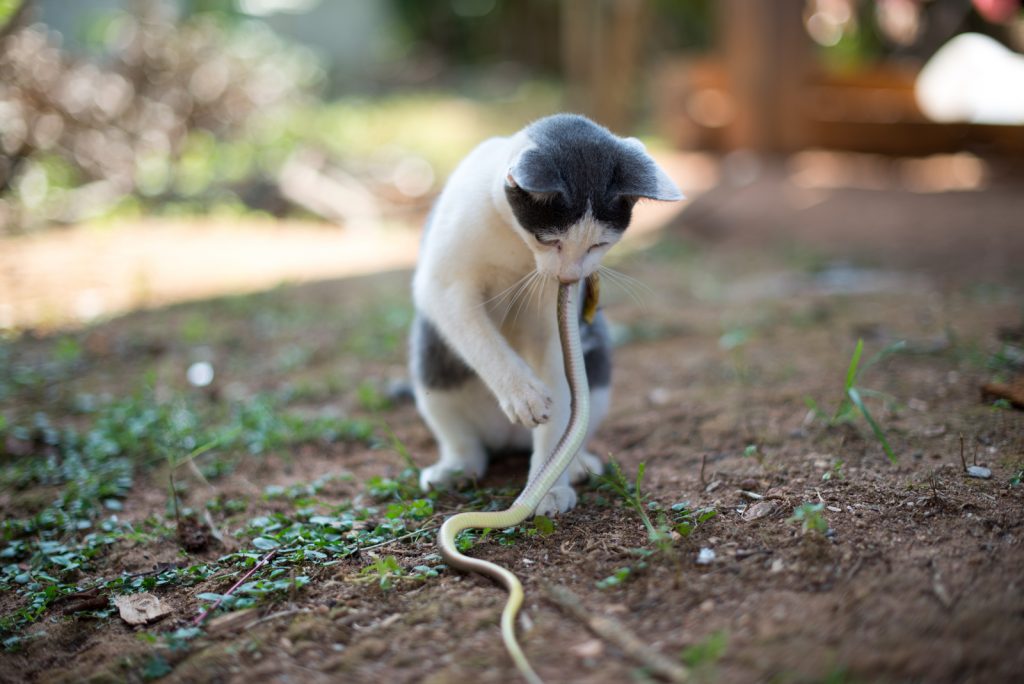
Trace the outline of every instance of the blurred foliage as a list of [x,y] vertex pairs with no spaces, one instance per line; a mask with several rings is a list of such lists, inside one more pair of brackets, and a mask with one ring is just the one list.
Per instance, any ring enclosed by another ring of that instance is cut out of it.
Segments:
[[21,4],[21,0],[0,0],[0,26],[4,26],[12,17],[19,8]]
[[[233,0],[190,0],[173,13],[169,4],[152,0],[131,4],[132,10],[98,17],[83,29],[89,57],[74,57],[60,48],[60,37],[41,24],[16,27],[0,44],[0,181],[0,234],[30,231],[56,224],[143,215],[271,213],[277,215],[304,210],[280,192],[279,177],[288,160],[310,149],[326,160],[326,173],[339,166],[380,199],[407,202],[396,179],[400,166],[410,161],[428,168],[425,191],[430,191],[481,138],[518,129],[523,122],[558,107],[558,89],[515,77],[492,95],[472,100],[421,92],[368,99],[349,96],[327,105],[317,97],[325,81],[325,68],[310,49],[286,43],[263,23],[240,14]],[[411,42],[433,19],[409,6]]]
[[[59,38],[41,24],[13,28],[0,47],[0,117],[5,124],[0,135],[0,230],[25,230],[50,222],[72,222],[97,217],[132,198],[142,202],[197,196],[216,180],[229,184],[253,173],[257,161],[250,146],[234,145],[253,118],[308,101],[324,74],[309,50],[287,44],[257,22],[226,22],[217,14],[197,14],[175,23],[165,4],[134,3],[132,12],[115,14],[98,21],[87,33],[101,53],[90,59],[76,59],[61,50]],[[217,141],[225,141],[225,154],[208,157]]]
[[996,3],[969,2],[965,0],[931,0],[927,2],[882,2],[878,0],[806,0],[805,23],[809,35],[818,45],[820,57],[826,68],[838,71],[853,71],[886,60],[919,64],[930,57],[953,36],[966,31],[984,34],[1013,47],[1019,40],[1007,23],[996,21],[984,11],[979,11],[979,6],[993,7]]
[[652,11],[657,19],[651,22],[651,40],[647,49],[662,53],[669,51],[684,51],[697,52],[710,50],[714,47],[715,9],[713,0],[652,0]]
[[557,75],[560,65],[559,40],[559,4],[544,0],[451,0],[447,2],[423,2],[419,0],[392,0],[391,4],[397,16],[400,42],[411,46],[412,52],[465,66],[493,65],[498,62],[512,62],[525,66],[534,73]]

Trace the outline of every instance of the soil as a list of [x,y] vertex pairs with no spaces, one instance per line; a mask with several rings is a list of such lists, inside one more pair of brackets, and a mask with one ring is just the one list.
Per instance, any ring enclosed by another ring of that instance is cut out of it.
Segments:
[[[1024,412],[982,402],[982,385],[1012,382],[1022,369],[998,354],[1024,323],[1024,198],[1020,182],[1011,178],[974,191],[922,195],[898,190],[829,190],[811,204],[787,207],[777,198],[800,194],[781,167],[746,185],[723,185],[693,203],[651,245],[626,251],[613,266],[645,283],[634,295],[608,283],[603,306],[618,326],[613,408],[594,445],[595,453],[614,458],[629,477],[645,464],[644,493],[664,510],[680,501],[718,514],[644,559],[635,550],[654,549],[637,513],[594,485],[581,487],[578,507],[557,518],[553,534],[521,537],[513,546],[482,542],[472,552],[512,568],[524,582],[529,629],[521,630],[524,650],[546,682],[652,681],[640,663],[545,599],[545,586],[567,585],[593,616],[613,617],[652,648],[677,661],[686,650],[694,682],[1013,682],[1024,672],[1024,487],[1010,482],[1024,467]],[[484,578],[447,571],[423,583],[399,583],[387,592],[359,578],[367,557],[306,569],[313,582],[286,600],[216,619],[190,649],[165,654],[174,668],[162,681],[518,682],[496,627],[505,593]],[[209,301],[137,313],[88,328],[81,334],[88,362],[68,381],[81,391],[125,392],[154,363],[162,383],[184,389],[184,371],[199,345],[176,341],[178,332],[198,312],[216,312],[218,335],[201,346],[225,368],[210,399],[332,376],[339,390],[306,399],[304,410],[363,414],[355,387],[367,381],[382,389],[404,375],[402,346],[363,356],[333,337],[339,315],[407,303],[408,271],[276,288],[258,297],[259,311]],[[137,681],[153,648],[137,632],[166,632],[191,622],[200,592],[226,590],[225,580],[212,579],[193,587],[156,590],[173,614],[148,629],[51,611],[29,631],[40,634],[18,653],[0,653],[0,681]],[[231,474],[210,483],[218,495],[249,499],[248,518],[275,505],[259,496],[265,486],[307,482],[343,470],[353,478],[332,481],[318,496],[333,504],[362,494],[362,483],[374,475],[396,476],[405,465],[392,449],[341,445],[300,447],[245,459]],[[222,539],[187,557],[171,536],[161,543],[122,542],[96,560],[95,576],[145,571],[160,563],[214,559],[236,545],[228,528]],[[864,419],[833,425],[807,409],[809,397],[828,415],[841,403],[847,366],[859,338],[866,347],[857,384],[899,460],[891,464]],[[421,466],[433,462],[436,447],[412,404],[401,403],[372,415],[386,422]],[[133,520],[166,514],[167,488],[158,472],[138,481],[122,515]],[[482,485],[516,488],[524,476],[526,459],[513,456],[495,460]],[[412,568],[437,551],[431,540],[393,543],[385,552]],[[822,504],[828,532],[805,532],[790,518],[802,503]],[[260,312],[294,313],[299,331],[269,336]],[[298,343],[315,350],[304,364],[284,368],[273,360]],[[466,500],[457,493],[440,497],[433,525]],[[693,649],[724,634],[724,653],[699,657]],[[600,589],[597,583],[627,566],[635,570],[619,585]],[[967,476],[960,456],[992,471],[988,480]],[[212,491],[195,485],[181,503],[199,507]],[[867,366],[867,360],[899,339],[903,349]],[[16,344],[51,345],[52,338],[23,339]],[[0,599],[4,613],[18,604],[10,594]],[[15,499],[3,494],[4,515],[11,515]],[[711,562],[697,563],[702,548],[715,552]]]

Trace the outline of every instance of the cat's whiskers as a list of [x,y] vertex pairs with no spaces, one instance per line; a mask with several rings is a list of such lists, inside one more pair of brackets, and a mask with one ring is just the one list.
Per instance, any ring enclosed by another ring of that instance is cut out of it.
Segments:
[[[542,305],[545,299],[547,287],[551,279],[542,277],[539,284],[536,295],[536,307]],[[531,297],[531,306],[533,306],[533,300]],[[550,301],[554,301],[553,297]]]
[[525,291],[535,275],[535,271],[531,271],[507,288],[495,298],[491,300],[497,299],[495,309],[501,308],[501,313],[498,322],[499,326],[504,323],[512,308]]
[[528,275],[524,282],[516,290],[513,296],[507,303],[499,321],[499,325],[503,324],[511,312],[515,307],[515,315],[513,322],[518,319],[519,312],[521,311],[536,281],[539,277],[539,273],[534,269]]
[[497,294],[482,302],[477,307],[485,307],[493,302],[496,308],[501,304],[502,300],[510,296],[514,297],[513,292],[517,287],[521,287],[527,279],[531,277],[536,271],[531,271]]
[[650,307],[644,296],[653,296],[654,292],[651,288],[641,281],[626,274],[603,265],[600,265],[599,270],[600,274],[605,277],[608,281],[618,286],[640,306],[642,310],[648,311]]
[[533,300],[539,286],[542,291],[545,278],[538,272],[534,270],[534,277],[530,281],[530,285],[525,295],[521,300],[513,319],[513,326],[518,319],[519,315],[525,308],[532,307]]

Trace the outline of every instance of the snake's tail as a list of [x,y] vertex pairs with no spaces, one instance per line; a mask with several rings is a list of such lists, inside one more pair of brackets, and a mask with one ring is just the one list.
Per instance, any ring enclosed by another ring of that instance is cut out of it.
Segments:
[[524,600],[524,592],[520,581],[512,572],[498,565],[482,559],[466,556],[457,550],[455,539],[459,532],[468,529],[481,529],[489,527],[508,527],[523,521],[532,511],[525,507],[513,507],[506,511],[485,513],[468,513],[458,514],[445,521],[440,532],[442,555],[449,564],[483,574],[493,579],[508,591],[508,599],[501,615],[501,634],[506,649],[523,678],[530,684],[544,684],[531,666],[516,637],[515,622]]
[[543,684],[542,680],[533,669],[521,648],[515,635],[515,621],[524,599],[524,594],[521,584],[515,576],[510,574],[513,582],[508,588],[509,596],[501,617],[501,631],[504,644],[511,658],[524,679],[530,684]]
[[[442,555],[450,566],[487,575],[505,587],[509,594],[501,619],[502,640],[510,656],[523,677],[530,684],[542,684],[542,681],[530,665],[516,638],[515,621],[524,598],[522,585],[512,572],[493,563],[461,554],[455,544],[455,536],[464,529],[505,528],[520,524],[531,515],[582,446],[589,423],[588,387],[579,331],[579,318],[575,296],[579,287],[574,284],[560,284],[557,305],[558,327],[566,373],[570,388],[571,400],[569,425],[553,452],[509,509],[502,511],[457,514],[445,520],[439,534],[439,543]],[[592,305],[596,305],[596,289]]]

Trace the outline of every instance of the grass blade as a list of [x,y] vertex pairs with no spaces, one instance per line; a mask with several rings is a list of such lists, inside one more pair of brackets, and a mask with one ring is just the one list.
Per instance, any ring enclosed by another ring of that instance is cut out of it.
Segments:
[[890,462],[894,464],[898,462],[898,459],[887,440],[881,428],[871,415],[856,388],[850,387],[847,393],[850,399],[853,403],[860,411],[870,426],[875,436],[881,444]]
[[857,375],[859,362],[863,349],[863,339],[859,339],[856,346],[847,371],[844,389],[848,392],[852,389]]

